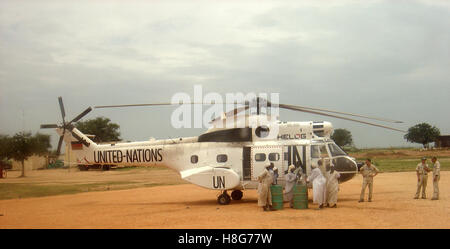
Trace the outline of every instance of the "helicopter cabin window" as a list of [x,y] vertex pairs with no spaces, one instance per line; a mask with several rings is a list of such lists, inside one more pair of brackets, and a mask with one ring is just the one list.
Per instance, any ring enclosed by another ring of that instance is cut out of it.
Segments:
[[266,159],[266,154],[262,153],[258,153],[256,154],[255,155],[255,161],[265,161]]
[[196,155],[192,155],[191,158],[191,162],[192,164],[196,164],[198,161],[198,156]]
[[311,158],[318,158],[320,157],[320,153],[319,146],[317,145],[312,145],[311,148]]
[[280,154],[278,153],[270,153],[269,156],[269,160],[272,161],[278,161],[280,158]]
[[323,157],[327,158],[328,156],[328,154],[325,146],[323,145],[312,145],[311,148],[311,158],[319,158]]
[[225,154],[221,154],[217,155],[217,162],[221,163],[226,162],[227,162],[227,155]]
[[330,143],[328,146],[330,150],[331,155],[334,156],[343,156],[347,155],[340,147],[333,143]]

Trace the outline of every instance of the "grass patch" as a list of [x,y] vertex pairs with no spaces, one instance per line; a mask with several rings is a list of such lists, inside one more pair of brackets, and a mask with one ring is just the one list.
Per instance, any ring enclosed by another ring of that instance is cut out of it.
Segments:
[[16,183],[4,183],[0,184],[0,200],[22,198],[41,197],[57,195],[75,194],[84,192],[101,191],[124,189],[129,189],[139,187],[151,187],[163,185],[169,185],[167,184],[140,183],[126,182],[102,182],[104,183],[81,184],[38,184]]
[[[421,162],[417,159],[387,159],[382,158],[378,159],[373,159],[373,162],[381,172],[398,172],[411,171],[415,171],[417,164]],[[441,171],[450,170],[450,158],[439,158],[439,161],[441,165]],[[357,161],[363,161],[367,158],[357,158]],[[428,160],[428,164],[431,169],[432,165],[432,164],[430,160]]]

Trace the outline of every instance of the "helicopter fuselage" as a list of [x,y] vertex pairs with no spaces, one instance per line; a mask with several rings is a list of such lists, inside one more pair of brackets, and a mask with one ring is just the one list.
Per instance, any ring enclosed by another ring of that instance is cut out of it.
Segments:
[[[73,131],[86,141],[82,144],[68,132],[64,137],[71,140],[65,140],[72,146],[72,154],[78,164],[83,165],[151,166],[162,166],[170,168],[180,173],[182,179],[205,188],[218,190],[255,189],[258,184],[257,177],[271,162],[279,170],[278,183],[284,185],[284,177],[290,164],[297,168],[301,166],[303,174],[310,175],[312,165],[317,165],[317,161],[321,158],[329,159],[337,171],[341,173],[340,182],[344,182],[352,178],[358,171],[356,162],[345,153],[329,138],[315,136],[312,129],[305,129],[308,125],[322,128],[328,125],[309,122],[294,122],[290,123],[279,123],[279,130],[275,140],[264,139],[263,130],[256,128],[248,128],[216,129],[195,137],[124,143],[96,144],[74,127]],[[303,124],[305,127],[299,128]]]

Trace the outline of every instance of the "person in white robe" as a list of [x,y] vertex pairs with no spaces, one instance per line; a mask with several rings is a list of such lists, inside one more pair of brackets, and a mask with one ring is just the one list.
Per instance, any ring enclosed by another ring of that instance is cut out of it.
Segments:
[[290,203],[290,207],[293,208],[293,197],[294,187],[297,180],[297,177],[294,172],[295,171],[295,167],[294,165],[290,165],[288,169],[288,172],[285,176],[285,200],[289,202]]
[[277,184],[278,176],[279,176],[278,169],[277,167],[273,167],[273,185],[277,185],[278,183]]
[[340,173],[334,170],[334,166],[332,165],[327,173],[328,177],[327,178],[327,206],[332,208],[336,208],[337,207],[337,203],[339,187],[338,179],[340,178]]
[[258,177],[259,184],[258,187],[258,206],[262,207],[264,211],[270,211],[274,210],[272,207],[272,197],[270,187],[271,186],[273,182],[273,178],[271,173],[270,170],[272,166],[268,165],[265,169]]
[[[323,208],[325,203],[326,203],[326,190],[327,192],[326,183],[326,179],[323,175],[321,171],[316,165],[312,165],[313,169],[310,175],[307,179],[307,182],[312,182],[313,192],[313,203],[318,204],[319,204],[318,210],[319,209]],[[322,165],[322,160],[318,161],[319,166]]]

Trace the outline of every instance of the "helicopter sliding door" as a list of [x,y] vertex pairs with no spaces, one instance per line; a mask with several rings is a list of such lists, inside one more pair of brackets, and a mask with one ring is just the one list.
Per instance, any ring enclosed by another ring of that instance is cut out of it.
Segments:
[[283,167],[281,158],[282,152],[282,146],[252,146],[250,155],[251,169],[251,179],[256,181],[259,175],[264,171],[265,167],[272,163],[278,168],[279,178],[283,179],[284,171],[287,170]]

